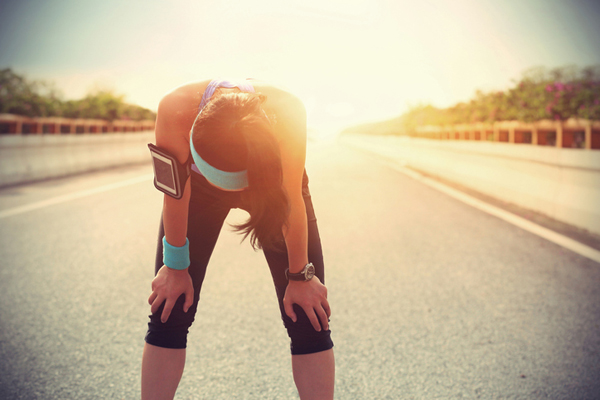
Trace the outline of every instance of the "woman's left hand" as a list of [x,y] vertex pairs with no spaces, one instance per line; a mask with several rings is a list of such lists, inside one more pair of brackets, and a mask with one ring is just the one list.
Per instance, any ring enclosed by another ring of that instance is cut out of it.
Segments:
[[331,314],[330,307],[327,298],[327,289],[320,281],[318,277],[314,276],[310,281],[289,281],[286,290],[283,301],[285,312],[291,318],[293,322],[297,322],[297,317],[293,309],[293,304],[297,304],[303,309],[310,321],[316,331],[321,331],[321,327],[328,331],[328,320]]

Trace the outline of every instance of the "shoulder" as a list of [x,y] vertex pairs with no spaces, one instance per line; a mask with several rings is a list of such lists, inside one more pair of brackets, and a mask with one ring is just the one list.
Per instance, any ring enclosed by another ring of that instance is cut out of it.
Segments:
[[164,114],[171,114],[174,116],[184,116],[190,114],[196,115],[198,111],[198,106],[205,90],[210,80],[206,80],[202,81],[188,83],[177,87],[166,93],[159,102],[158,112]]
[[198,106],[203,93],[210,80],[190,83],[177,87],[165,94],[160,101],[158,107],[155,130],[156,142],[158,146],[170,151],[182,161],[186,160],[189,149],[189,133],[192,126],[198,113]]
[[273,115],[275,120],[274,130],[276,135],[282,144],[288,143],[293,146],[298,146],[306,141],[306,109],[301,99],[288,90],[282,88],[274,85],[263,83],[256,84],[253,82],[256,91],[266,96],[266,100],[262,107],[269,116]]
[[306,111],[303,102],[294,94],[290,91],[279,86],[259,81],[251,81],[254,87],[256,92],[259,92],[266,96],[264,107],[268,109],[271,109],[278,114],[282,113],[287,114],[291,113],[296,114],[305,115]]

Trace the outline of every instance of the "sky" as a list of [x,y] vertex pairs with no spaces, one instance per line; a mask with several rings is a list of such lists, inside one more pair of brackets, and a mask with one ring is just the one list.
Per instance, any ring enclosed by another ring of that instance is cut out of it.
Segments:
[[477,90],[506,90],[529,68],[540,66],[552,68],[570,65],[587,66],[600,64],[600,2],[592,0],[412,0],[214,0],[0,0],[0,68],[10,68],[28,78],[54,82],[66,98],[76,99],[95,89],[109,89],[126,96],[126,101],[155,110],[160,99],[168,91],[184,83],[216,77],[256,78],[282,86],[299,96],[306,104],[309,127],[332,131],[359,123],[396,117],[413,105],[429,103],[442,108],[470,99]]

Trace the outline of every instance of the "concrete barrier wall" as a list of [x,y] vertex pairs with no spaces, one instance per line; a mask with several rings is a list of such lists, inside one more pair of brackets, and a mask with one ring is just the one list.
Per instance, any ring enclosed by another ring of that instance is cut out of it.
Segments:
[[128,164],[151,162],[147,143],[154,142],[154,132],[150,131],[138,132],[98,134],[64,135],[6,135],[0,136],[0,187],[58,177]]
[[339,140],[355,147],[369,151],[425,172],[460,184],[485,194],[544,214],[556,219],[588,230],[600,235],[600,151],[488,142],[462,141],[447,141],[406,137],[362,135],[344,135]]

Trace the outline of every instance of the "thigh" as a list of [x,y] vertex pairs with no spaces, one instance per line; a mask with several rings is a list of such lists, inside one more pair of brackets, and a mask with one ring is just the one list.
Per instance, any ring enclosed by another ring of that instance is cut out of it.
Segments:
[[[194,289],[194,301],[188,312],[183,312],[183,306],[185,299],[185,295],[181,295],[176,302],[169,318],[164,324],[160,320],[164,303],[151,315],[145,341],[156,346],[168,348],[186,348],[188,329],[193,323],[199,299],[200,291],[205,275],[208,263],[225,219],[235,198],[231,197],[221,196],[222,192],[209,185],[203,177],[192,176],[192,194],[189,207],[187,236],[189,241],[190,257],[191,262],[188,271],[192,278]],[[163,266],[162,257],[163,252],[162,241],[164,230],[161,218],[157,247],[156,264],[156,272]]]
[[[315,275],[320,279],[322,283],[325,283],[324,261],[316,216],[313,208],[311,196],[307,185],[303,187],[303,195],[307,217],[308,237],[308,260],[313,263],[315,270]],[[285,320],[287,317],[283,311],[283,298],[288,281],[284,273],[289,266],[287,250],[281,252],[265,250],[264,253],[269,266],[276,290],[282,312],[282,316]]]
[[[283,299],[288,282],[285,276],[285,271],[288,267],[288,257],[287,252],[281,252],[265,251],[265,256],[268,262],[275,286],[282,319],[291,340],[291,354],[309,354],[327,350],[333,347],[330,330],[317,332],[313,327],[303,309],[297,305],[293,306],[298,319],[295,324],[286,314],[283,305]],[[309,190],[307,186],[302,190],[306,209],[308,226],[308,260],[313,263],[317,275],[321,282],[325,282],[323,257],[320,239],[315,215]]]
[[191,264],[189,271],[193,281],[195,289],[198,293],[204,279],[207,267],[218,238],[225,220],[231,208],[235,206],[236,199],[228,194],[213,187],[201,176],[192,181],[192,195],[190,201],[188,216],[188,228],[187,235],[189,242]]
[[[201,183],[192,180],[192,195],[189,207],[187,237],[189,241],[190,263],[188,271],[192,279],[194,290],[194,302],[188,313],[183,313],[183,304],[185,299],[183,295],[177,300],[169,320],[179,324],[191,325],[196,311],[201,288],[206,272],[208,264],[216,243],[225,219],[230,209],[230,201],[226,198],[220,198],[219,191],[215,191]],[[164,232],[163,222],[161,218],[157,248],[155,268],[156,273],[163,266],[162,257],[163,252],[162,239]],[[155,314],[157,318],[162,312],[162,305]]]

